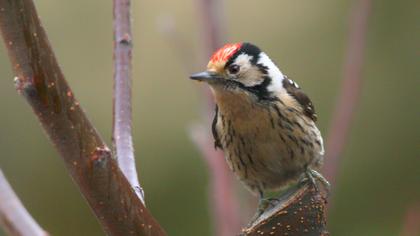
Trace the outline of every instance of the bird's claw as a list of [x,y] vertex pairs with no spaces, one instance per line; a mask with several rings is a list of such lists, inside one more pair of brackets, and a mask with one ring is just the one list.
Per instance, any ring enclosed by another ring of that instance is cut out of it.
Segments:
[[305,182],[309,181],[314,187],[317,192],[319,192],[319,189],[317,181],[321,182],[322,185],[326,191],[327,195],[331,194],[330,193],[331,187],[329,183],[322,174],[321,174],[315,170],[308,168],[305,173],[305,178],[300,182]]
[[264,212],[276,206],[280,201],[279,199],[275,198],[260,198],[258,207],[257,211],[250,222],[250,224],[251,224],[257,220]]

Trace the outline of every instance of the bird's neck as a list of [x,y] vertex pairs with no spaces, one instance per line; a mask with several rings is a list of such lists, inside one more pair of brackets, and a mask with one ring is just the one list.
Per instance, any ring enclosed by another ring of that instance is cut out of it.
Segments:
[[244,93],[236,93],[232,91],[221,91],[215,90],[214,95],[215,101],[219,108],[219,111],[224,115],[230,117],[245,118],[249,116],[251,111],[254,109],[256,105],[254,99],[248,95]]
[[256,97],[251,96],[248,94],[241,92],[225,90],[212,89],[216,104],[218,105],[219,112],[225,116],[238,121],[254,120],[261,115],[260,113],[265,111],[274,105],[277,106],[281,110],[285,110],[292,107],[296,108],[298,112],[302,112],[298,109],[297,102],[289,94],[285,93],[280,93],[276,94],[277,100],[269,101],[258,101]]

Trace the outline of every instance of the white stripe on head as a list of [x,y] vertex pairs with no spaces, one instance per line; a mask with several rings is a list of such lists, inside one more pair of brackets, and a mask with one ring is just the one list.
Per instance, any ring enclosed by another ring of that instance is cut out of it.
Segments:
[[283,79],[285,78],[281,71],[279,69],[268,56],[268,55],[263,52],[261,52],[259,56],[258,64],[262,64],[268,68],[268,74],[272,80],[270,85],[267,87],[268,91],[273,92],[278,92],[284,90],[285,90],[283,86]]

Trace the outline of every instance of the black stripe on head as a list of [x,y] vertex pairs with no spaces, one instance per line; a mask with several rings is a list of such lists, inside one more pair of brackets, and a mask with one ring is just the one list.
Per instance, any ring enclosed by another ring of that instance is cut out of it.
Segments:
[[250,43],[243,43],[240,49],[234,54],[230,57],[225,66],[225,68],[232,64],[236,59],[239,55],[244,54],[251,56],[251,64],[256,66],[264,76],[264,79],[262,83],[251,87],[244,86],[242,83],[236,82],[234,83],[241,88],[255,95],[260,100],[276,100],[268,90],[268,86],[271,84],[272,78],[269,77],[268,72],[268,67],[262,64],[258,64],[258,60],[260,59],[261,50],[256,46]]
[[272,94],[268,91],[268,87],[271,83],[271,79],[269,76],[265,76],[263,82],[260,84],[250,87],[245,87],[244,85],[244,89],[252,93],[257,96],[259,100],[271,100],[273,99]]
[[238,56],[242,54],[246,54],[250,56],[252,56],[251,63],[254,65],[256,65],[259,59],[259,58],[261,51],[258,47],[250,43],[244,42],[241,47],[236,53],[232,55],[226,63],[225,68],[232,64]]

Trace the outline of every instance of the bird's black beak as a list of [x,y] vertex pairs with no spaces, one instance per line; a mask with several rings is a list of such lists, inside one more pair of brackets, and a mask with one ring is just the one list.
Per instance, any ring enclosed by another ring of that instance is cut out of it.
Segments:
[[214,72],[204,71],[206,72],[202,72],[194,74],[190,76],[190,79],[199,81],[210,82],[216,81],[223,78],[222,77],[222,76]]

